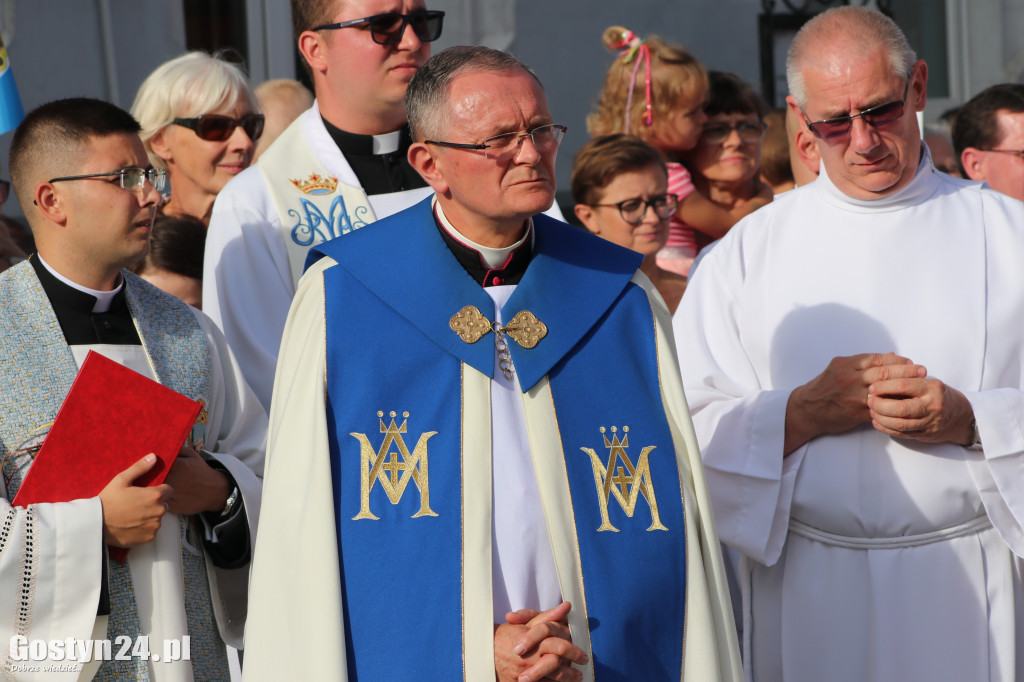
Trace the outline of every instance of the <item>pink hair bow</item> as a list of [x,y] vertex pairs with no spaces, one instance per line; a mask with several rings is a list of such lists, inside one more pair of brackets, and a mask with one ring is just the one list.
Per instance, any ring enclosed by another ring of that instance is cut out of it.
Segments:
[[614,48],[623,48],[619,55],[623,57],[623,62],[627,64],[636,57],[636,62],[633,69],[629,86],[625,113],[624,132],[629,134],[631,105],[638,72],[641,64],[645,64],[645,87],[646,105],[643,119],[645,126],[651,126],[653,122],[653,113],[651,99],[651,60],[650,51],[644,40],[640,39],[634,32],[627,30],[622,33],[620,42]]

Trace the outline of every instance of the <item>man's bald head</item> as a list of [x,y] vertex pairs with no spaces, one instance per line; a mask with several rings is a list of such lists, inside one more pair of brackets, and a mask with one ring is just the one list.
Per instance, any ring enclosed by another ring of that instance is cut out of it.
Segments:
[[804,70],[808,68],[824,71],[836,68],[835,59],[860,56],[881,48],[885,51],[893,74],[904,80],[908,77],[918,58],[902,31],[894,21],[876,10],[858,6],[842,6],[825,11],[808,21],[796,35],[790,47],[787,58],[787,81],[790,94],[802,109],[806,107],[808,95],[804,82]]
[[52,178],[76,173],[90,142],[94,138],[118,134],[139,134],[140,125],[129,113],[110,103],[90,98],[70,98],[44,104],[29,113],[15,131],[10,150],[9,162],[12,185],[29,222],[34,227],[33,195],[38,185]]

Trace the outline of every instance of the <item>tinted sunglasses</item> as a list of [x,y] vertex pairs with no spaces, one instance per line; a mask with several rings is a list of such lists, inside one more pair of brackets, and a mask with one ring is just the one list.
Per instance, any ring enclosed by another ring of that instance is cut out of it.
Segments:
[[805,114],[805,121],[812,132],[820,138],[828,140],[846,136],[852,128],[854,118],[861,118],[865,123],[877,128],[894,122],[903,116],[905,107],[905,100],[909,87],[909,78],[902,97],[903,98],[866,109],[857,114],[844,116],[810,123]]
[[257,141],[262,134],[264,128],[265,118],[263,114],[249,114],[236,119],[228,116],[215,114],[205,114],[198,117],[188,118],[174,118],[173,123],[193,130],[203,140],[220,142],[228,140],[236,127],[241,127],[251,141]]
[[734,129],[736,131],[741,141],[745,143],[756,143],[762,139],[766,127],[763,122],[742,122],[734,125],[724,124],[709,124],[704,127],[700,141],[709,144],[720,144],[726,141]]
[[383,45],[394,45],[401,42],[406,25],[410,25],[420,42],[431,42],[440,38],[445,12],[422,10],[405,14],[390,12],[342,22],[321,25],[312,29],[313,31],[338,29],[368,25],[373,42]]

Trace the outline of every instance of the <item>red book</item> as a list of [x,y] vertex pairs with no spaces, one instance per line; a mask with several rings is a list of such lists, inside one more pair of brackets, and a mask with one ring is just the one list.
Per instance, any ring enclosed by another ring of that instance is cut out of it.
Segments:
[[[63,502],[97,496],[115,476],[149,453],[154,453],[159,459],[151,470],[136,480],[138,486],[160,485],[165,480],[201,409],[200,404],[100,354],[90,351],[82,365],[12,504],[23,507],[40,502]],[[110,547],[112,557],[123,561],[128,550]]]

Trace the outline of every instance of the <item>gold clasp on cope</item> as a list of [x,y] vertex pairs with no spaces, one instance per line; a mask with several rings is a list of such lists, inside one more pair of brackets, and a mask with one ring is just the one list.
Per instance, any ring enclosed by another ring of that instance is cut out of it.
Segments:
[[503,326],[496,322],[490,322],[475,306],[467,305],[450,318],[450,327],[465,343],[474,344],[490,332],[495,333],[495,347],[499,362],[499,366],[507,380],[512,381],[512,359],[504,335],[506,334],[518,343],[522,348],[533,349],[548,332],[546,325],[530,312],[525,310],[518,312],[507,325]]

